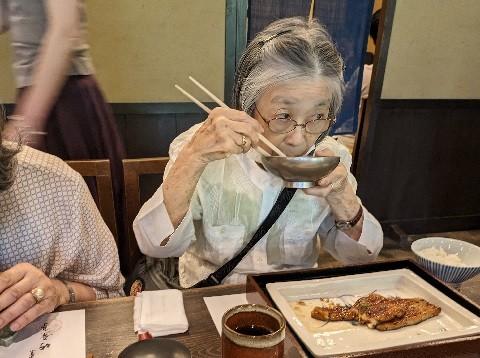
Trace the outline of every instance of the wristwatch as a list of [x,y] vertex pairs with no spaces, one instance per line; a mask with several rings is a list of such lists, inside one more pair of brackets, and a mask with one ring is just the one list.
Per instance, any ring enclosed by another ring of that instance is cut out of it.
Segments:
[[346,230],[350,229],[356,225],[359,221],[361,218],[363,214],[363,208],[361,204],[360,207],[356,215],[350,220],[344,221],[346,220],[341,220],[335,221],[335,225],[338,229],[342,230]]

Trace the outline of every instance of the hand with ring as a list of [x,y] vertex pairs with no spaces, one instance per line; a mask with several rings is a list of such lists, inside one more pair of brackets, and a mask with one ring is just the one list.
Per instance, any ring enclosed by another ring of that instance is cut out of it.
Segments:
[[[328,202],[336,221],[350,221],[356,216],[359,211],[360,204],[353,188],[348,181],[348,172],[346,168],[343,164],[339,164],[330,174],[318,181],[317,186],[303,190],[307,194],[322,197]],[[345,232],[354,240],[359,240],[362,232],[363,215],[355,226]],[[316,156],[333,156],[334,154],[330,149],[317,149]]]
[[[307,194],[322,197],[327,199],[332,196],[339,195],[344,191],[349,184],[348,179],[348,174],[347,170],[344,165],[340,163],[331,173],[317,182],[317,186],[304,190]],[[335,155],[331,150],[327,149],[317,149],[316,156],[333,156]]]
[[9,324],[12,331],[18,331],[30,323],[43,314],[51,312],[61,304],[68,302],[68,290],[62,290],[62,283],[57,280],[53,280],[46,276],[42,271],[30,264],[26,263],[22,263],[16,265],[4,272],[0,273],[0,329]]
[[259,140],[258,134],[263,133],[263,128],[257,121],[246,113],[241,111],[218,107],[211,111],[207,119],[195,134],[187,147],[190,159],[197,159],[204,163],[226,158],[233,154],[247,153],[251,147],[256,147]]
[[243,153],[247,152],[247,148],[246,147],[247,143],[248,143],[245,135],[242,135],[242,142],[241,147],[242,145],[242,151]]

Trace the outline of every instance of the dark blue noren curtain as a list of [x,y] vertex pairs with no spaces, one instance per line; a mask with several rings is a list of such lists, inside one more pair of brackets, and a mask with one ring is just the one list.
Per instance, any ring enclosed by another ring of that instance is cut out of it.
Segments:
[[[356,133],[357,123],[365,49],[367,41],[373,4],[373,0],[315,0],[315,16],[325,26],[335,42],[345,62],[345,75],[346,91],[344,101],[334,129],[334,133]],[[273,21],[284,17],[301,16],[308,16],[310,5],[310,0],[250,0],[249,5],[248,40],[250,40],[267,25]]]

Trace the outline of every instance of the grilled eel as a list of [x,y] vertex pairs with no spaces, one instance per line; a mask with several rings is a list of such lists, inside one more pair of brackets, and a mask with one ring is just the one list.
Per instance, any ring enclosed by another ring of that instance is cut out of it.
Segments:
[[396,297],[388,298],[375,293],[372,293],[367,296],[359,298],[353,306],[348,306],[336,305],[324,307],[315,307],[310,314],[312,318],[325,321],[355,321],[366,325],[370,328],[375,328],[382,331],[391,330],[419,323],[425,320],[438,315],[442,309],[422,299],[418,298],[404,299]]

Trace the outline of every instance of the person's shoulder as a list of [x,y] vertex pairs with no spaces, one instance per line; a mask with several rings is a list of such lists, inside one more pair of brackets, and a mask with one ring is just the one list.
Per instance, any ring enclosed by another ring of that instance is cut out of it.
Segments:
[[40,184],[52,183],[59,184],[59,187],[67,187],[72,188],[76,187],[83,182],[83,178],[66,163],[60,158],[24,145],[21,149],[17,156],[17,163],[18,167],[17,174],[17,179],[22,180],[31,180]]

